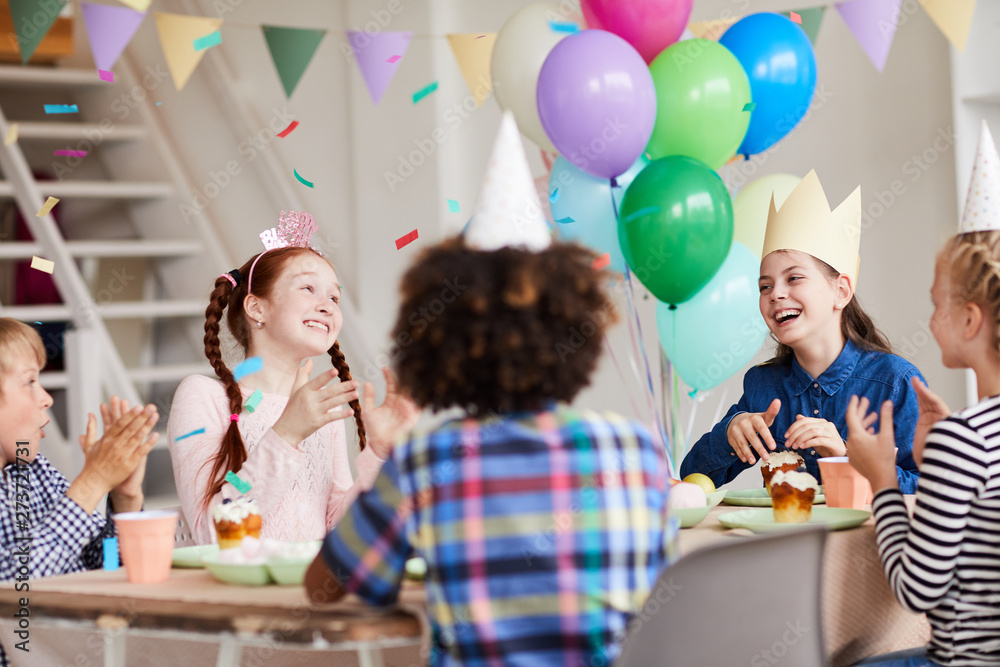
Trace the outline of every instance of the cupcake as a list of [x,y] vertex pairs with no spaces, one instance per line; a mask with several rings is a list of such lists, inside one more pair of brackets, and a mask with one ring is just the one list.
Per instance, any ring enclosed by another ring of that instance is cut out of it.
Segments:
[[807,472],[790,471],[777,471],[771,479],[771,494],[775,523],[804,523],[809,521],[813,503],[818,486],[815,478]]
[[250,537],[259,538],[262,525],[262,520],[253,498],[241,497],[232,502],[228,498],[214,508],[213,515],[220,550],[240,547],[244,537]]
[[770,454],[768,459],[761,464],[761,472],[765,486],[771,495],[772,478],[774,474],[779,471],[790,472],[805,464],[803,458],[796,452],[789,450],[784,450]]

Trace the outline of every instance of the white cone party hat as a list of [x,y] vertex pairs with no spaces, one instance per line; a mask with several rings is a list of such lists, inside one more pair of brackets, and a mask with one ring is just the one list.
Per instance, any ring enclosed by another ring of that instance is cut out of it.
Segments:
[[985,119],[982,123],[982,128],[962,219],[959,225],[959,233],[1000,230],[1000,157]]
[[489,251],[505,247],[520,247],[537,252],[550,247],[552,239],[530,170],[514,117],[510,112],[505,112],[481,186],[475,214],[464,234],[465,244],[470,248]]

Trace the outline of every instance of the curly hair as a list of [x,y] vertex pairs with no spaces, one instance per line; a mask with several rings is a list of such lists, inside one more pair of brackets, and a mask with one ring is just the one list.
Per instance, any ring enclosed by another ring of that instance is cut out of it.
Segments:
[[[229,330],[245,354],[249,348],[251,333],[243,303],[247,294],[247,277],[256,255],[248,260],[238,271],[242,278],[236,287],[225,275],[217,278],[206,310],[205,335],[205,354],[225,387],[231,413],[239,415],[244,410],[242,393],[231,371],[224,362],[220,344],[220,324],[224,311]],[[205,507],[224,485],[226,471],[239,472],[247,458],[247,451],[236,421],[231,421],[223,437],[219,451],[213,462],[210,479],[212,480],[204,499]],[[265,299],[269,298],[275,282],[289,263],[299,256],[310,253],[323,257],[311,248],[292,247],[266,251],[254,267],[253,282],[254,294]],[[352,378],[349,367],[336,341],[328,352],[342,382],[349,382]],[[361,449],[366,446],[366,431],[361,414],[360,402],[356,399],[348,403],[353,410]]]
[[605,328],[618,318],[603,285],[609,274],[593,270],[595,254],[577,245],[557,243],[539,253],[507,247],[494,251],[481,251],[468,248],[458,236],[426,250],[402,278],[401,302],[394,330],[394,367],[402,386],[419,406],[439,410],[459,405],[473,415],[540,410],[552,401],[570,401],[588,383],[600,354]]
[[1000,231],[978,231],[958,234],[945,243],[937,258],[939,262],[947,261],[950,280],[950,297],[963,304],[974,303],[981,307],[985,318],[993,333],[992,348],[1000,354]]

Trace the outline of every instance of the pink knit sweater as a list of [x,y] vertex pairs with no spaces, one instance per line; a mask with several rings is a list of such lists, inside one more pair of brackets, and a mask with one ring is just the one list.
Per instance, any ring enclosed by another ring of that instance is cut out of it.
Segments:
[[[253,486],[247,496],[255,499],[263,518],[261,537],[287,541],[321,540],[345,512],[360,491],[371,487],[384,461],[368,447],[357,456],[358,481],[354,481],[350,472],[344,422],[339,420],[325,426],[294,447],[282,440],[271,428],[285,408],[289,397],[266,393],[254,412],[242,411],[239,420],[239,428],[249,456],[237,475]],[[206,510],[203,501],[214,459],[218,452],[224,431],[230,425],[230,414],[223,384],[217,379],[197,375],[184,378],[175,393],[167,428],[168,440],[177,490],[184,514],[198,544],[216,543],[216,535],[210,510],[225,498],[235,498],[241,494],[230,484],[224,484],[221,492],[212,498]],[[202,428],[205,432],[185,438],[181,436]],[[245,402],[250,393],[243,389]]]

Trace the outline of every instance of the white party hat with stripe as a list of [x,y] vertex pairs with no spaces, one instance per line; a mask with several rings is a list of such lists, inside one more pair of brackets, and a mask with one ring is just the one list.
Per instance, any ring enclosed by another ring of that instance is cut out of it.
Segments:
[[980,137],[962,219],[959,225],[959,233],[1000,230],[1000,157],[986,121],[983,119]]
[[552,238],[534,182],[513,114],[508,111],[504,115],[482,183],[474,216],[464,234],[465,243],[468,247],[480,250],[495,250],[505,247],[519,247],[538,252],[551,246]]

